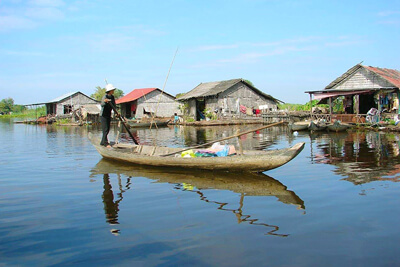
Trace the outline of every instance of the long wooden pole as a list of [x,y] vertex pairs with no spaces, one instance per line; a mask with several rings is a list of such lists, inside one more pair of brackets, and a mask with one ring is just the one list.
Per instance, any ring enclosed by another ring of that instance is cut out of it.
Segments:
[[233,138],[238,137],[242,135],[250,133],[267,128],[274,126],[275,126],[285,123],[282,121],[280,122],[279,122],[271,124],[255,129],[244,132],[237,134],[217,140],[210,142],[198,145],[186,148],[183,149],[175,152],[162,155],[159,156],[163,157],[168,156],[183,152],[191,149],[203,147],[207,145],[210,145],[214,143],[226,140]]
[[157,103],[155,111],[152,117],[150,125],[150,130],[152,127],[153,122],[156,126],[157,128],[157,124],[154,122],[154,117],[155,117],[158,110],[158,107],[159,103],[161,100],[162,95],[164,92],[165,87],[169,77],[170,72],[174,62],[179,47],[178,47],[175,52],[174,56],[169,68],[165,81],[163,86],[162,91],[160,95],[159,100]]
[[118,112],[116,108],[113,104],[112,102],[109,102],[116,115],[120,120],[130,136],[135,144],[138,145],[138,143],[131,132],[130,132],[129,128],[126,124],[124,120],[123,120],[121,116]]

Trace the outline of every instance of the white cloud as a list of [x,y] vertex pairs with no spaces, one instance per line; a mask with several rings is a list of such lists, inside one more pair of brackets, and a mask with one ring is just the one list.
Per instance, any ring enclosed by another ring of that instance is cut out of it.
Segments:
[[166,32],[157,29],[151,28],[147,27],[149,26],[139,24],[137,25],[119,26],[115,28],[117,29],[121,29],[122,31],[138,33],[144,34],[148,36],[163,36],[167,34]]
[[68,42],[71,47],[78,46],[84,50],[86,46],[86,48],[92,51],[109,52],[116,52],[125,51],[135,46],[137,42],[137,38],[131,35],[127,35],[116,33],[109,33],[107,34],[96,34],[81,36],[66,36],[62,37],[62,42]]
[[338,36],[340,37],[333,38],[325,43],[324,45],[328,47],[336,47],[351,46],[357,44],[365,44],[366,42],[367,41],[358,36]]
[[[240,65],[241,64],[251,64],[262,61],[269,57],[281,56],[289,54],[296,54],[303,51],[314,51],[328,49],[331,47],[340,47],[353,46],[356,44],[364,44],[368,42],[363,37],[357,36],[338,36],[329,38],[324,36],[308,36],[291,39],[284,39],[267,42],[234,44],[230,45],[217,45],[201,46],[196,49],[200,52],[199,48],[203,48],[204,53],[212,49],[227,49],[225,50],[236,48],[242,52],[242,53],[231,50],[230,55],[225,58],[216,60],[210,60],[209,62],[196,64],[192,67],[204,67],[221,66],[233,63]],[[236,52],[236,55],[231,53]],[[203,59],[206,55],[205,53]]]
[[312,42],[316,42],[324,39],[322,38],[324,37],[313,36],[310,36],[306,37],[300,37],[292,39],[287,39],[270,42],[260,43],[253,43],[250,45],[257,47],[276,46],[299,44],[309,43]]
[[239,45],[235,44],[231,44],[233,45],[206,45],[198,47],[192,50],[193,51],[206,51],[217,50],[234,49],[239,47]]
[[48,56],[48,54],[40,52],[23,51],[9,50],[0,50],[0,54],[12,56],[38,56],[42,57],[44,56]]
[[233,57],[229,58],[222,59],[210,61],[205,63],[196,64],[191,67],[195,68],[214,67],[218,66],[222,66],[227,64],[231,65],[233,63],[237,65],[246,64],[252,64],[261,60],[267,57],[271,57],[276,56],[283,55],[294,52],[303,51],[307,51],[316,49],[316,47],[310,46],[306,47],[286,46],[281,46],[273,49],[263,49],[262,51],[256,52],[243,53]]
[[28,18],[12,15],[8,15],[6,16],[0,16],[0,31],[7,31],[19,29],[28,29],[35,28],[38,24],[38,23]]
[[[35,28],[44,23],[48,21],[52,21],[64,18],[64,13],[62,7],[66,4],[61,0],[30,0],[24,5],[15,5],[5,6],[0,9],[0,31],[4,32],[13,30],[24,29],[30,29]],[[11,2],[17,4],[20,2]]]
[[40,6],[51,7],[58,7],[63,6],[65,5],[64,1],[60,0],[30,0],[28,3],[32,5]]
[[136,42],[136,38],[131,36],[127,36],[118,34],[109,34],[107,35],[95,36],[89,40],[88,39],[89,44],[94,50],[106,52],[119,51],[128,49],[132,47],[135,43]]
[[385,20],[377,22],[380,24],[389,25],[400,25],[400,20],[398,19],[393,19],[391,20]]
[[385,17],[395,15],[400,15],[400,11],[382,11],[378,13],[378,16]]
[[382,11],[378,13],[378,16],[386,19],[378,21],[378,24],[391,25],[400,25],[400,21],[399,17],[400,15],[400,11],[396,11],[395,10],[391,11]]
[[60,10],[56,8],[50,7],[35,7],[31,8],[27,8],[25,12],[25,16],[33,19],[44,20],[55,20],[64,18],[64,13]]
[[287,46],[283,47],[278,47],[274,49],[261,52],[247,53],[239,55],[236,57],[229,59],[218,60],[220,61],[218,62],[225,63],[251,63],[260,59],[267,57],[281,55],[287,54],[292,52],[301,51],[311,50],[314,48],[310,47],[302,47],[290,46]]

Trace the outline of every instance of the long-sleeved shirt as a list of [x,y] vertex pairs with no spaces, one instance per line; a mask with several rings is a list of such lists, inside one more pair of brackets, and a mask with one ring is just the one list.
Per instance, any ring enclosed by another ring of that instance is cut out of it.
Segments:
[[111,102],[104,102],[105,99],[110,99],[113,106],[116,107],[116,104],[114,96],[112,95],[105,94],[102,99],[101,102],[101,107],[100,116],[106,117],[110,118],[111,117],[112,107],[110,103]]

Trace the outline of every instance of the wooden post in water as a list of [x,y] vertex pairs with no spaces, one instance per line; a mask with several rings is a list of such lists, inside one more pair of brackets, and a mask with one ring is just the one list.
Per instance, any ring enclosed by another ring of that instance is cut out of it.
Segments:
[[121,129],[121,121],[119,121],[118,124],[117,129],[118,127],[117,133],[115,139],[115,144],[119,143],[118,142],[119,137]]
[[[239,150],[239,155],[243,155],[243,150],[242,141],[240,137],[241,136],[236,137],[238,138]],[[241,130],[237,129],[236,134],[237,135],[239,135],[240,131]]]

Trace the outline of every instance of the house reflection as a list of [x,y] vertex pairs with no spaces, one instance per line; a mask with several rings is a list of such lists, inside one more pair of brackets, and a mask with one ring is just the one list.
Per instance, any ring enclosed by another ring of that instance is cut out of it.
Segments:
[[326,134],[311,138],[312,152],[311,158],[316,163],[333,165],[337,167],[334,171],[336,174],[346,177],[343,179],[356,184],[362,184],[377,180],[388,180],[396,182],[399,181],[400,175],[399,142],[400,138],[398,134],[378,132],[371,131],[369,132],[352,132],[336,134]]

